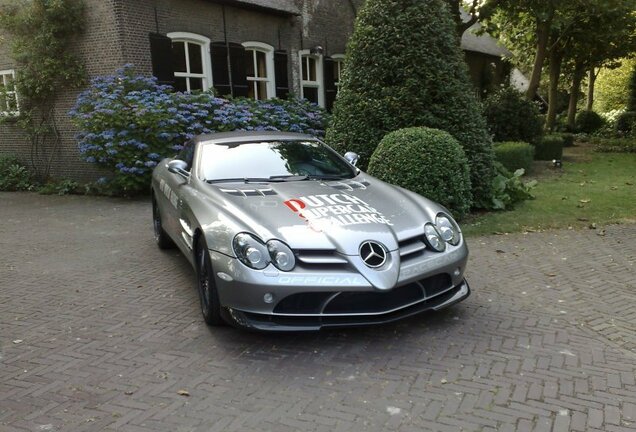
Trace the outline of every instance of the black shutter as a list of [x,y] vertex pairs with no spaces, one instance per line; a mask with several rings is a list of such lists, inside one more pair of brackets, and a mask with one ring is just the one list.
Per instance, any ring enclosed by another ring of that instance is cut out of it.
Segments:
[[288,58],[287,51],[281,50],[274,51],[275,86],[276,84],[276,97],[282,99],[286,99],[289,93],[288,70]]
[[331,111],[337,95],[337,87],[335,83],[334,68],[334,60],[330,57],[324,57],[323,60],[324,71],[323,75],[325,88],[325,94],[326,110]]
[[229,43],[230,51],[230,58],[232,82],[233,97],[248,97],[248,83],[246,73],[246,50],[241,44],[235,43]]
[[232,89],[230,83],[228,61],[228,51],[225,42],[213,42],[210,47],[210,51],[212,67],[213,85],[217,95],[222,97],[232,94]]
[[174,73],[174,67],[172,51],[172,42],[169,37],[156,33],[151,33],[149,34],[152,69],[153,74],[161,84],[167,84],[174,85],[175,80]]

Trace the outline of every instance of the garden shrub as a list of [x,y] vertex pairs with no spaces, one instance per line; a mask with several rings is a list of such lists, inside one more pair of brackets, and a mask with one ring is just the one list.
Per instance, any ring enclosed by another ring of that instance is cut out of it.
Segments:
[[7,155],[0,155],[0,191],[25,191],[34,189],[33,175],[17,158]]
[[306,133],[317,136],[323,136],[327,118],[326,114],[321,108],[305,100],[283,100],[275,99],[264,101],[241,99],[228,100],[216,97],[211,93],[174,93],[169,86],[159,85],[155,79],[136,75],[132,66],[127,65],[114,75],[95,78],[88,89],[79,96],[75,107],[69,114],[79,130],[78,138],[80,152],[86,161],[107,168],[113,175],[108,179],[102,179],[101,183],[107,182],[110,190],[124,194],[133,194],[149,190],[151,171],[162,158],[173,155],[181,148],[183,143],[198,134],[239,130],[276,130]]
[[580,112],[576,115],[575,124],[575,128],[577,132],[583,132],[588,134],[593,133],[599,129],[603,126],[604,122],[603,118],[597,113],[593,111],[589,110],[585,110]]
[[535,149],[531,144],[524,142],[502,142],[494,144],[495,159],[509,170],[513,171],[522,168],[526,171],[529,171],[533,163]]
[[553,134],[544,136],[542,140],[537,144],[535,146],[535,160],[558,160],[562,159],[564,142],[563,137],[559,134]]
[[538,107],[534,102],[530,101],[522,94],[513,88],[509,87],[505,87],[490,95],[484,102],[484,113],[491,133],[495,142],[516,141],[520,141],[530,143],[535,143],[539,141],[543,133],[543,122],[540,116]]
[[453,21],[447,7],[442,0],[415,1],[411,0],[367,0],[359,11],[353,34],[349,41],[344,71],[338,96],[335,102],[332,127],[327,131],[327,142],[340,152],[355,151],[361,156],[360,165],[364,170],[378,144],[387,133],[403,128],[423,126],[447,131],[461,144],[468,158],[475,206],[488,206],[491,198],[491,181],[494,176],[492,142],[468,73],[464,55],[459,46]]
[[591,141],[594,145],[594,149],[596,152],[611,153],[636,153],[636,138],[595,138]]
[[471,205],[471,193],[469,167],[465,153],[457,140],[445,131],[422,127],[403,129],[389,133],[382,140],[371,157],[368,169],[370,174],[390,183],[403,187],[444,205],[459,218],[466,215]]
[[615,130],[617,135],[622,136],[629,135],[636,131],[636,111],[627,111],[622,113],[617,117],[616,122]]
[[499,162],[495,162],[496,177],[493,180],[493,202],[492,209],[497,210],[505,210],[513,208],[516,203],[530,199],[534,199],[532,191],[538,182],[535,180],[524,183],[521,179],[525,171],[521,169],[516,170],[512,173]]
[[567,132],[564,132],[559,134],[562,137],[563,141],[563,147],[572,147],[574,144],[575,138],[582,139],[583,141],[587,137],[583,134],[579,134],[578,138],[575,134]]
[[60,180],[50,180],[44,184],[37,188],[37,193],[44,195],[64,195],[76,193],[80,190],[80,186],[78,182],[68,179],[64,179]]

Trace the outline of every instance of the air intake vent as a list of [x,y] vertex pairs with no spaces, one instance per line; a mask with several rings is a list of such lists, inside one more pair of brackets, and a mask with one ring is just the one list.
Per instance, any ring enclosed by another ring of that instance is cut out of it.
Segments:
[[328,184],[335,189],[352,191],[356,189],[365,189],[371,184],[366,180],[361,182],[355,181],[344,181],[333,183]]
[[234,196],[246,197],[259,196],[265,196],[278,195],[273,189],[219,189],[225,193]]

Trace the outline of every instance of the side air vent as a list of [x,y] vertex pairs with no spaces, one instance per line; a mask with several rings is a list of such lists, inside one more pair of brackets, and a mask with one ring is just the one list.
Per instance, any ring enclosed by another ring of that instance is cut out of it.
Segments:
[[330,186],[335,189],[352,191],[358,189],[365,189],[371,184],[366,180],[361,182],[355,181],[349,181],[343,182],[330,183]]
[[257,196],[265,196],[278,195],[273,189],[219,189],[225,193],[234,196],[246,197]]

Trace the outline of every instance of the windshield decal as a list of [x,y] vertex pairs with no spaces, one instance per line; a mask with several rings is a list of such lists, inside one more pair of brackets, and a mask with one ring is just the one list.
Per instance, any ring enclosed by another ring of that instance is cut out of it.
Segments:
[[296,198],[285,201],[284,204],[301,218],[307,221],[311,228],[320,231],[332,226],[347,226],[372,223],[373,224],[382,224],[392,226],[392,222],[376,209],[361,199],[357,197],[346,194],[325,194],[321,195],[313,195]]

